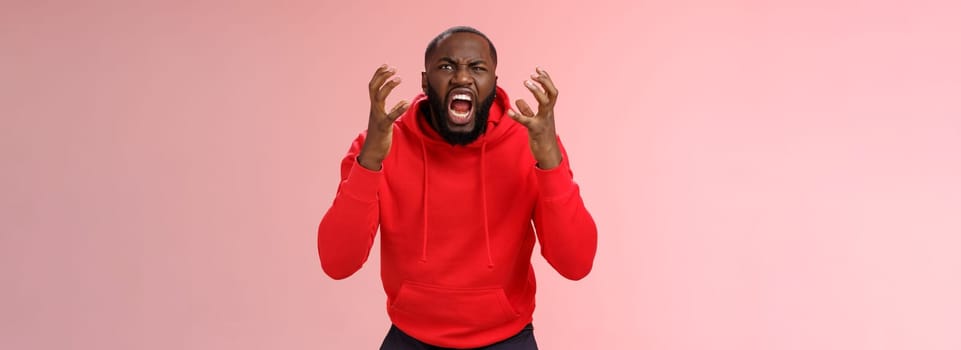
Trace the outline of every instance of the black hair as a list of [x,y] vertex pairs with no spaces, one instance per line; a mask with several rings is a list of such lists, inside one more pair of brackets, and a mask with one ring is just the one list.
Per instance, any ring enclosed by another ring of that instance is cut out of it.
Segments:
[[478,35],[484,38],[488,42],[492,60],[495,66],[497,62],[497,57],[496,50],[491,40],[483,33],[473,27],[465,26],[456,26],[448,29],[438,35],[430,41],[425,51],[425,66],[430,56],[440,41],[455,33],[470,33]]

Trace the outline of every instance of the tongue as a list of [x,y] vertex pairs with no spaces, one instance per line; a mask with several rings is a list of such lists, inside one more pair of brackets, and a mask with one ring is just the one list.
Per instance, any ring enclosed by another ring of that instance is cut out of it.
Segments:
[[465,113],[469,111],[471,107],[471,103],[467,101],[460,100],[456,100],[451,103],[451,109],[459,113]]

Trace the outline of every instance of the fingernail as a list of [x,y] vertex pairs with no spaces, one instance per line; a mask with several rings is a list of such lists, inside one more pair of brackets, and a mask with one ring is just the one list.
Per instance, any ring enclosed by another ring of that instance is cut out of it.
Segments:
[[525,84],[532,87],[534,86],[534,83],[532,81],[528,80],[524,82],[526,83]]
[[539,77],[539,75],[537,74],[531,74],[531,78],[534,79],[540,78]]

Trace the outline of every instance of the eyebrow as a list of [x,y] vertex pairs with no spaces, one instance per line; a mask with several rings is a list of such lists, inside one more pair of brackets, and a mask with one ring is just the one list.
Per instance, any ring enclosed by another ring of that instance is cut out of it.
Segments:
[[[485,64],[487,63],[484,59],[480,58],[476,58],[469,61],[467,65],[472,65]],[[447,57],[443,57],[438,60],[438,62],[446,62],[455,64],[457,63],[453,58]]]

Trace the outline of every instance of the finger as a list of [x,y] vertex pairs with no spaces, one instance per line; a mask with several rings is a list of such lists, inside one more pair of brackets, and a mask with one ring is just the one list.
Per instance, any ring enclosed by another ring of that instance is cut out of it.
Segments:
[[530,127],[533,118],[524,116],[519,113],[514,111],[513,109],[509,109],[508,111],[508,115],[513,119],[519,123],[526,127]]
[[379,102],[385,100],[392,90],[401,83],[401,78],[398,76],[394,76],[385,83],[376,94],[376,98]]
[[545,92],[538,83],[532,80],[525,80],[525,85],[533,94],[536,100],[538,101],[539,105],[545,105],[549,104],[550,100]]
[[550,76],[546,70],[539,66],[535,67],[535,70],[538,74],[546,76],[549,78],[550,78]]
[[558,94],[558,91],[551,78],[546,71],[539,67],[537,69],[537,73],[532,75],[531,77],[542,85],[548,96],[551,101],[555,101]]
[[527,117],[534,117],[535,115],[534,111],[531,108],[526,101],[522,99],[517,99],[516,104],[521,114],[522,114]]
[[405,112],[409,107],[409,101],[403,100],[397,103],[391,110],[386,117],[392,122]]
[[385,65],[381,65],[375,72],[369,83],[369,90],[371,97],[373,97],[386,80],[393,75],[397,71],[392,67]]

